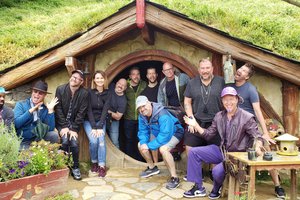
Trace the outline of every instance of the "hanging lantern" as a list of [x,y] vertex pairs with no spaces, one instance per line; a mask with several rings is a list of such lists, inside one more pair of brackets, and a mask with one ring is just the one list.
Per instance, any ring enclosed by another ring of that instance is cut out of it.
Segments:
[[279,141],[279,145],[280,147],[278,151],[277,150],[277,154],[282,155],[293,156],[298,155],[298,149],[296,145],[296,141],[297,141],[300,139],[287,133],[284,134],[278,137],[274,138],[277,141]]

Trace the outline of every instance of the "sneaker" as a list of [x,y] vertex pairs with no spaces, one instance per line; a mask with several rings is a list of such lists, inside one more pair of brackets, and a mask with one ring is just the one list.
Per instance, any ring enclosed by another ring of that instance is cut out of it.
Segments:
[[219,191],[218,193],[214,193],[212,192],[208,195],[209,199],[219,199],[221,195],[220,195]]
[[72,171],[71,175],[73,176],[74,180],[81,180],[81,176],[80,169],[79,168],[76,168],[72,169]]
[[184,181],[187,181],[187,176],[186,174],[183,178]]
[[151,169],[148,167],[147,168],[147,169],[140,173],[140,177],[145,178],[155,175],[160,173],[160,171],[156,165],[155,167]]
[[284,200],[285,196],[285,192],[284,189],[280,186],[275,186],[275,195],[279,198],[283,198]]
[[105,177],[106,175],[106,167],[104,166],[105,167],[99,166],[98,170],[99,176],[100,177]]
[[98,164],[96,163],[92,163],[91,172],[93,173],[97,173],[98,171]]
[[176,188],[180,185],[180,181],[178,177],[171,177],[171,179],[167,182],[166,187],[167,189],[171,190]]
[[202,189],[198,189],[198,186],[195,184],[192,189],[191,189],[188,191],[184,192],[183,196],[188,198],[201,197],[205,197],[206,195],[206,190],[203,186]]

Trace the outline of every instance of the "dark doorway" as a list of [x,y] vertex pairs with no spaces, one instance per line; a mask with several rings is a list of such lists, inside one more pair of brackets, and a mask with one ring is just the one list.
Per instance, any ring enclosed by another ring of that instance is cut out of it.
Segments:
[[[141,77],[141,79],[147,82],[146,74],[149,67],[154,67],[156,70],[158,74],[158,81],[160,81],[163,75],[162,74],[162,68],[163,62],[159,61],[141,61],[143,62],[139,62],[127,67],[116,76],[111,83],[110,86],[111,89],[114,88],[115,83],[121,78],[129,79],[129,72],[132,67],[136,67],[140,69]],[[119,136],[120,150],[124,152],[125,152],[125,143],[123,118],[122,118],[120,122],[119,131]]]

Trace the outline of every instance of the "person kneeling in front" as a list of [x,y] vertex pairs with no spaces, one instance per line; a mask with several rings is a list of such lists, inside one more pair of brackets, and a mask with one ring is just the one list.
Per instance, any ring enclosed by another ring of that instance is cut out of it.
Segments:
[[[157,166],[155,166],[151,156],[150,150],[155,150],[159,149],[164,161],[171,175],[171,179],[167,182],[166,187],[168,189],[174,189],[178,187],[180,183],[179,179],[177,175],[174,161],[171,152],[170,154],[171,149],[175,147],[179,142],[183,136],[184,130],[177,118],[167,111],[162,104],[158,103],[150,102],[146,96],[138,96],[136,100],[136,108],[139,112],[138,123],[138,136],[139,140],[138,147],[141,154],[146,161],[148,165],[147,169],[145,171],[141,172],[140,176],[145,178],[160,173],[160,171]],[[150,140],[151,133],[154,137],[154,139]]]
[[208,197],[211,199],[217,199],[221,197],[219,191],[225,178],[225,172],[223,164],[224,157],[221,148],[222,148],[229,152],[244,152],[249,148],[251,148],[255,140],[257,140],[256,145],[256,153],[259,155],[263,154],[260,149],[263,145],[262,135],[259,131],[254,115],[238,107],[238,103],[240,99],[235,89],[231,87],[227,87],[222,90],[221,98],[225,110],[218,112],[214,118],[211,126],[206,129],[202,128],[193,117],[184,116],[185,123],[197,130],[195,133],[200,134],[200,136],[208,140],[212,138],[215,134],[220,134],[221,140],[220,147],[214,144],[200,147],[194,147],[190,150],[188,155],[187,176],[187,180],[195,183],[194,187],[182,195],[185,197],[191,198],[196,197],[202,197],[206,196],[206,190],[203,186],[202,179],[202,162],[216,164],[212,171],[213,179],[213,188]]

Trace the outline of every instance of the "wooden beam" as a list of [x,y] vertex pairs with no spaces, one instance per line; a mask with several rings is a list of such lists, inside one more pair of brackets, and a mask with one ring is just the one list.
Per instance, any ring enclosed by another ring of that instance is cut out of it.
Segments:
[[28,82],[51,71],[59,66],[63,65],[66,56],[77,57],[86,53],[96,48],[117,38],[127,32],[135,28],[136,28],[135,18],[136,18],[135,12],[136,11],[134,6],[123,10],[119,13],[107,19],[97,26],[70,42],[43,55],[24,64],[6,73],[1,77],[0,81],[0,85],[8,89],[11,89]]
[[300,65],[280,58],[266,52],[227,37],[189,20],[174,15],[147,3],[146,10],[146,22],[157,28],[175,35],[178,37],[183,38],[197,45],[216,51],[221,54],[226,54],[227,52],[233,56],[236,60],[240,60],[244,62],[248,62],[252,63],[257,67],[271,74],[300,86]]
[[144,41],[149,45],[154,45],[155,41],[154,32],[152,28],[151,28],[147,25],[145,25],[144,28],[141,29],[141,34]]
[[283,124],[282,119],[280,117],[273,108],[269,101],[266,100],[263,95],[259,92],[257,93],[259,93],[260,105],[263,115],[265,119],[269,118],[271,119],[275,119],[282,124]]
[[283,98],[283,121],[285,129],[286,132],[292,135],[300,137],[299,136],[299,89],[297,86],[286,81],[283,81],[283,90],[282,94]]
[[72,71],[75,71],[73,70],[78,69],[78,60],[74,57],[70,56],[66,56],[68,57],[65,57],[65,65],[67,69],[69,76],[71,76]]

